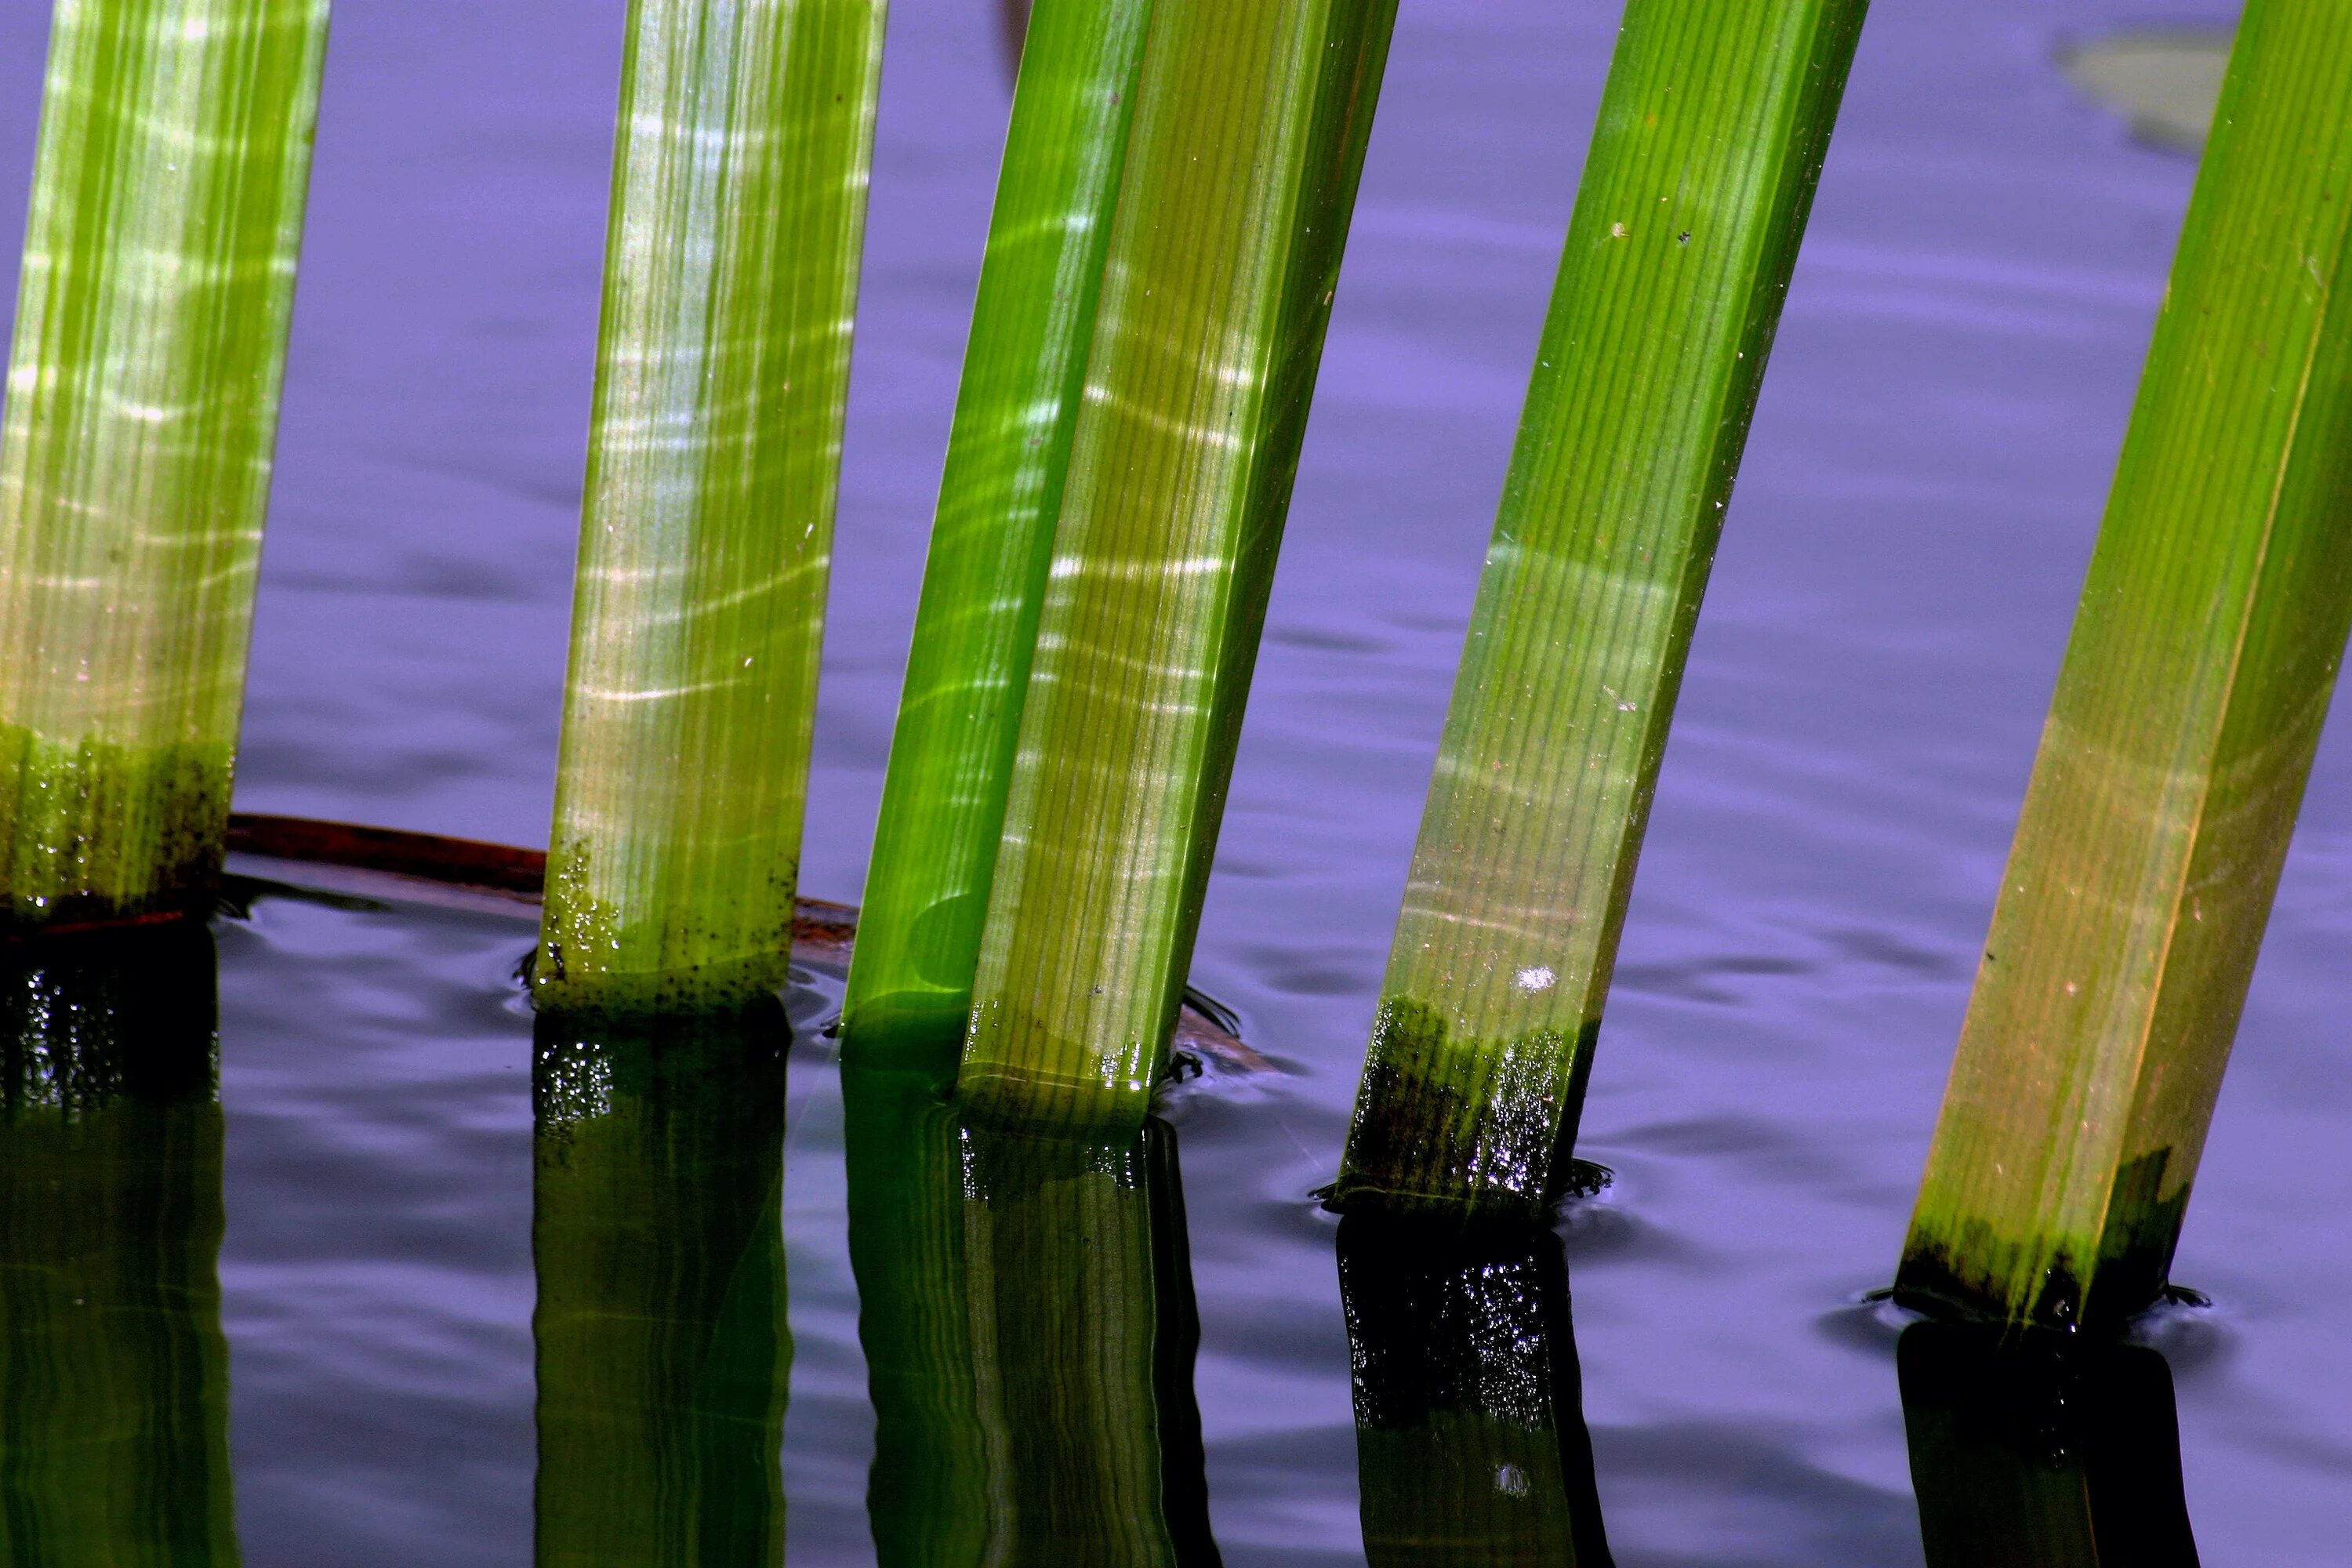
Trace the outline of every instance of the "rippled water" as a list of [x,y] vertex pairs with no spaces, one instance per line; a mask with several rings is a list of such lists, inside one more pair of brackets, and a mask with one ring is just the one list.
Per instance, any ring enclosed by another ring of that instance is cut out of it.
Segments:
[[[1893,1328],[1856,1298],[1887,1279],[2193,169],[2074,99],[2051,62],[2060,45],[2141,15],[2121,0],[1880,0],[1864,37],[1702,622],[1633,906],[1580,1148],[1618,1178],[1566,1231],[1596,1505],[1620,1564],[1920,1562]],[[1469,600],[1614,23],[1613,6],[1550,0],[1407,0],[1375,135],[1195,972],[1283,1070],[1192,1085],[1172,1110],[1189,1226],[1208,1515],[1227,1563],[1348,1563],[1362,1554],[1349,1343],[1332,1223],[1306,1196],[1332,1172]],[[240,804],[532,844],[547,819],[619,36],[619,0],[341,0],[332,47],[240,779]],[[530,1552],[533,1453],[530,1034],[505,978],[530,930],[486,916],[425,921],[268,899],[221,934],[226,1222],[221,1264],[239,1531],[247,1563],[519,1563]],[[2176,1270],[2215,1302],[2154,1325],[2176,1381],[2186,1507],[2210,1564],[2333,1564],[2352,1511],[2352,1152],[2343,980],[2352,922],[2352,742],[2338,733],[2322,752]],[[1006,104],[989,9],[901,3],[889,44],[806,877],[818,896],[856,896]],[[793,1562],[865,1562],[872,1423],[844,1233],[840,1095],[812,1035],[790,1065],[783,1221],[793,1335],[784,1480]],[[30,2],[0,9],[0,234],[22,207],[43,22]],[[2218,0],[2174,0],[2172,20],[2227,20]]]

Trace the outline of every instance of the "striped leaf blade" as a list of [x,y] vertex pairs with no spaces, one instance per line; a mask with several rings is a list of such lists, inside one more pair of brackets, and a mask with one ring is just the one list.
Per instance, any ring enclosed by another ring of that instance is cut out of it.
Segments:
[[1144,1117],[1179,1005],[1393,14],[1393,0],[1276,0],[1241,7],[1213,0],[1158,0],[1146,53],[1087,390],[1071,459],[979,965],[959,1091],[977,1111],[1037,1125],[1133,1131]]
[[1528,1208],[1555,1196],[1571,1142],[1668,726],[1730,489],[1864,10],[1863,0],[1631,0],[1600,111],[1423,818],[1340,1176],[1339,1196],[1401,1206]]
[[738,1007],[782,983],[793,913],[884,21],[883,0],[632,0],[581,552],[542,939],[533,980],[541,1007],[627,1014]]
[[1042,0],[1029,25],[880,813],[845,1005],[847,1039],[913,1031],[933,1038],[957,1038],[965,1027],[1049,563],[1090,351],[1151,0]]
[[325,42],[326,0],[58,0],[0,444],[0,921],[25,927],[141,917],[202,904],[219,873]]
[[2339,295],[2352,235],[2352,31],[2328,8],[2257,0],[2247,5],[2004,877],[1914,1218],[1897,1289],[1915,1303],[2060,1331],[2114,1323],[2148,1304],[2165,1279],[2352,617],[2352,325]]

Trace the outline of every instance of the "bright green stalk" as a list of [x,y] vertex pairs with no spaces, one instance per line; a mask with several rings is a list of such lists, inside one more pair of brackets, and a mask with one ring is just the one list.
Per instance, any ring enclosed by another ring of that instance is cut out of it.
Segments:
[[1151,0],[1044,0],[1028,32],[977,302],[844,1008],[849,1040],[909,1028],[935,1037],[960,1037],[965,1026],[1046,576],[1097,311]]
[[228,1351],[221,1331],[217,1258],[223,1235],[223,1119],[215,1090],[214,951],[208,931],[192,921],[160,931],[15,951],[0,972],[0,1563],[21,1568],[233,1568],[237,1562],[228,1436]]
[[1547,1202],[1564,1175],[1660,762],[1703,590],[1864,9],[1864,0],[1629,0],[1573,217],[1422,826],[1339,1185],[1339,1196],[1401,1205],[1524,1210]]
[[791,1358],[781,1207],[787,1022],[772,1001],[736,1019],[687,1021],[625,1033],[570,1030],[551,1017],[538,1023],[532,1244],[539,1291],[533,1323],[539,1399],[535,1563],[545,1568],[627,1563],[632,1568],[782,1568],[785,1533],[780,1453]]
[[1897,1283],[1907,1299],[1998,1320],[2065,1330],[2116,1322],[2147,1305],[2165,1279],[2352,616],[2352,313],[2336,310],[2352,224],[2352,29],[2329,7],[2254,0],[2248,5],[1995,910]]
[[977,979],[962,1090],[979,1107],[1046,1125],[1087,1125],[1120,1136],[1141,1124],[1181,996],[1393,14],[1395,0],[1158,0],[1145,58],[1083,410],[1077,425]]
[[868,1507],[880,1568],[982,1568],[991,1563],[1087,1563],[1092,1568],[1213,1568],[1192,1371],[1197,1334],[1173,1135],[1160,1122],[1125,1146],[1026,1139],[966,1124],[940,1097],[937,1074],[851,1064],[843,1068],[852,1255],[862,1305],[860,1327],[877,1424]]
[[58,0],[0,447],[0,922],[26,926],[139,918],[199,905],[219,875],[328,14],[327,0]]
[[635,1013],[740,1006],[782,983],[793,912],[885,8],[883,0],[631,0],[571,664],[536,1000],[555,1009]]
[[1391,1215],[1351,1213],[1339,1226],[1338,1261],[1352,1362],[1364,1551],[1370,1568],[1486,1568],[1508,1564],[1607,1568],[1609,1562],[1585,1422],[1561,1243],[1555,1233],[1540,1225],[1465,1234]]
[[1897,1345],[1902,1400],[1927,1568],[2195,1568],[2199,1561],[2187,1510],[2172,1378],[2162,1355],[2149,1347],[2095,1341],[2003,1347],[1995,1335],[1951,1324],[1920,1323],[1905,1330]]

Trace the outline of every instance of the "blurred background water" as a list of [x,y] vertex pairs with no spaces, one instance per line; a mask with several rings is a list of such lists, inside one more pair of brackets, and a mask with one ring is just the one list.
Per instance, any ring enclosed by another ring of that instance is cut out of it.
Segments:
[[[1878,0],[1863,41],[1700,626],[1631,915],[1580,1150],[1618,1178],[1568,1229],[1584,1410],[1610,1545],[1622,1565],[1919,1562],[1890,1325],[1856,1299],[1887,1280],[2194,168],[2080,99],[2055,63],[2065,46],[2144,17],[2127,0]],[[1332,1173],[1468,605],[1617,16],[1601,0],[1405,0],[1369,160],[1194,973],[1282,1072],[1181,1097],[1210,1515],[1228,1563],[1360,1562],[1348,1350],[1329,1222],[1306,1195]],[[239,805],[539,845],[547,828],[618,65],[621,0],[340,0],[330,57],[239,776]],[[427,925],[267,900],[221,936],[226,1220],[222,1266],[240,1532],[248,1563],[521,1563],[530,1549],[530,1030],[504,978],[530,931],[489,919]],[[2175,1273],[2216,1303],[2158,1324],[2178,1385],[2187,1501],[2208,1564],[2335,1563],[2352,1505],[2352,1238],[2344,957],[2352,930],[2352,738],[2323,747]],[[816,897],[857,897],[1009,98],[994,7],[901,1],[890,23],[803,883]],[[862,1501],[872,1438],[843,1239],[838,1101],[813,1037],[795,1048],[783,1204],[795,1340],[785,1479],[794,1562],[870,1561]],[[47,7],[14,0],[0,16],[0,295],[12,300]],[[2227,26],[2225,0],[2170,0],[2164,20]]]

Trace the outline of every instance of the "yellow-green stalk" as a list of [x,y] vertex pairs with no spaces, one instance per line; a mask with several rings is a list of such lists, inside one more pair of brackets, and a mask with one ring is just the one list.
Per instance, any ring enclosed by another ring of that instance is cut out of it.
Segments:
[[1142,1125],[1181,998],[1394,11],[1394,0],[1156,0],[1145,56],[1082,411],[1077,423],[980,958],[960,1091],[979,1113],[1121,1142]]
[[327,0],[57,0],[0,444],[0,926],[50,927],[167,915],[203,906],[222,868],[235,750],[327,26]]
[[1897,1279],[1898,1296],[1923,1308],[2048,1330],[2111,1329],[2152,1301],[2165,1280],[2352,617],[2352,312],[2340,308],[2352,226],[2352,27],[2327,7],[2252,0],[2243,19],[1998,900]]
[[857,1050],[884,1032],[959,1039],[964,1032],[1048,568],[1090,350],[1151,0],[1043,0],[1028,29],[894,740],[844,1007],[845,1049]]
[[1564,1178],[1659,767],[1704,588],[1860,27],[1864,0],[1629,0],[1577,201],[1428,798],[1337,1189],[1340,1202],[1521,1215],[1551,1201]]
[[883,0],[631,0],[574,620],[535,1001],[543,1008],[624,1015],[740,1008],[782,983],[793,913],[885,11]]

